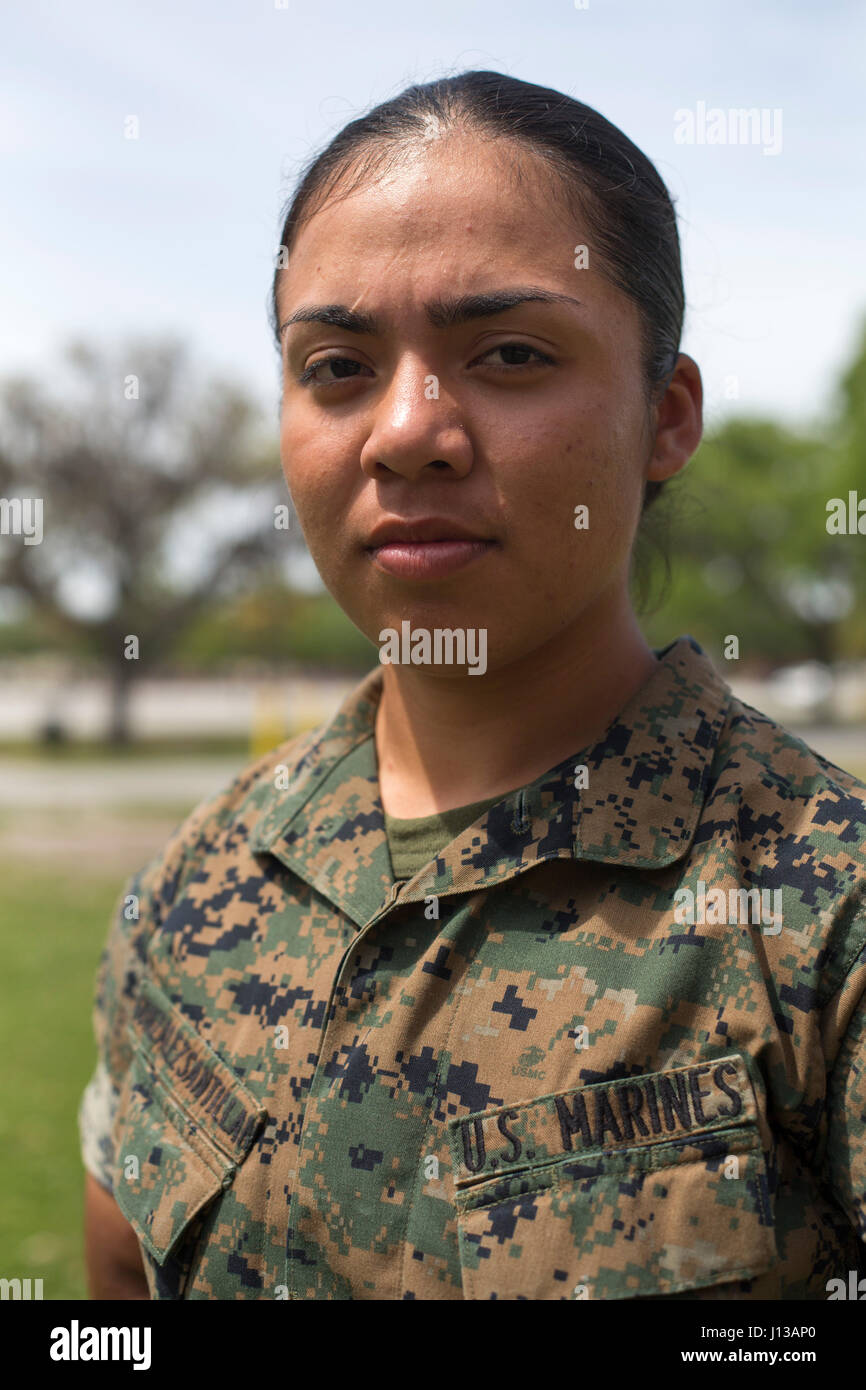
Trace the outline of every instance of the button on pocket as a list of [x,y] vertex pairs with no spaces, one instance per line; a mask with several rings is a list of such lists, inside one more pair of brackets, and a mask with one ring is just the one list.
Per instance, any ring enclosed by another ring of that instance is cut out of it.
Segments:
[[455,1175],[459,1247],[464,1296],[473,1299],[620,1299],[659,1296],[752,1277],[770,1268],[777,1254],[754,1093],[743,1058],[734,1054],[708,1063],[570,1090],[451,1121],[449,1137]]

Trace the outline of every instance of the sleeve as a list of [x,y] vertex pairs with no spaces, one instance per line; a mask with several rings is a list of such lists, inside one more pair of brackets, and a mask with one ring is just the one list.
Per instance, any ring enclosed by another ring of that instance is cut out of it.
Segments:
[[853,1006],[828,1082],[827,1093],[827,1142],[825,1152],[824,1175],[833,1194],[849,1218],[862,1241],[866,1242],[866,946],[847,975],[839,997],[840,1008],[846,1012]]
[[81,1154],[85,1169],[104,1187],[113,1192],[114,1149],[112,1137],[120,1094],[131,1059],[131,1051],[126,1035],[126,1026],[130,1016],[144,955],[144,945],[150,913],[149,901],[143,890],[142,872],[131,880],[116,907],[98,967],[92,1017],[97,1054],[96,1067],[79,1103],[78,1120]]

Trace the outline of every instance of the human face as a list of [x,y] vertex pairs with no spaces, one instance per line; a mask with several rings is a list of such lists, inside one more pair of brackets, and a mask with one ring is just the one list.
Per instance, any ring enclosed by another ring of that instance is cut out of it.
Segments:
[[[282,463],[299,521],[319,573],[341,607],[371,641],[408,618],[412,626],[486,629],[488,671],[502,669],[549,642],[577,640],[609,612],[621,612],[651,442],[642,373],[640,321],[636,305],[601,274],[588,230],[573,222],[552,198],[548,170],[520,149],[453,133],[428,144],[396,169],[327,204],[302,225],[278,291],[279,324],[311,306],[346,306],[335,322],[299,321],[283,329]],[[447,313],[456,300],[503,293],[547,295],[482,314]],[[427,520],[428,528],[383,545],[378,529]],[[575,247],[589,245],[589,266],[575,269]],[[576,527],[579,506],[588,508],[588,526]],[[517,156],[525,175],[518,184],[511,169]]]

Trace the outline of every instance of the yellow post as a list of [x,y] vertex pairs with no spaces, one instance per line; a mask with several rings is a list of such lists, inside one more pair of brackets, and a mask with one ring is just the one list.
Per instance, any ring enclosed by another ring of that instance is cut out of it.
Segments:
[[283,742],[289,737],[286,713],[286,694],[284,688],[275,682],[258,686],[255,691],[250,744],[250,753],[252,758],[258,758]]

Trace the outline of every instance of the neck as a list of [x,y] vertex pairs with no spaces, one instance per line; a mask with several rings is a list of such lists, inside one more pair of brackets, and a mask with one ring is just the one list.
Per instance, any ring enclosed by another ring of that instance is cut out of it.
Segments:
[[506,667],[487,671],[483,676],[435,677],[423,668],[389,665],[383,666],[383,688],[375,728],[381,799],[388,815],[407,818],[423,816],[505,793],[529,782],[600,738],[613,718],[650,676],[658,662],[642,635],[625,593],[593,614],[583,614],[569,629]]

